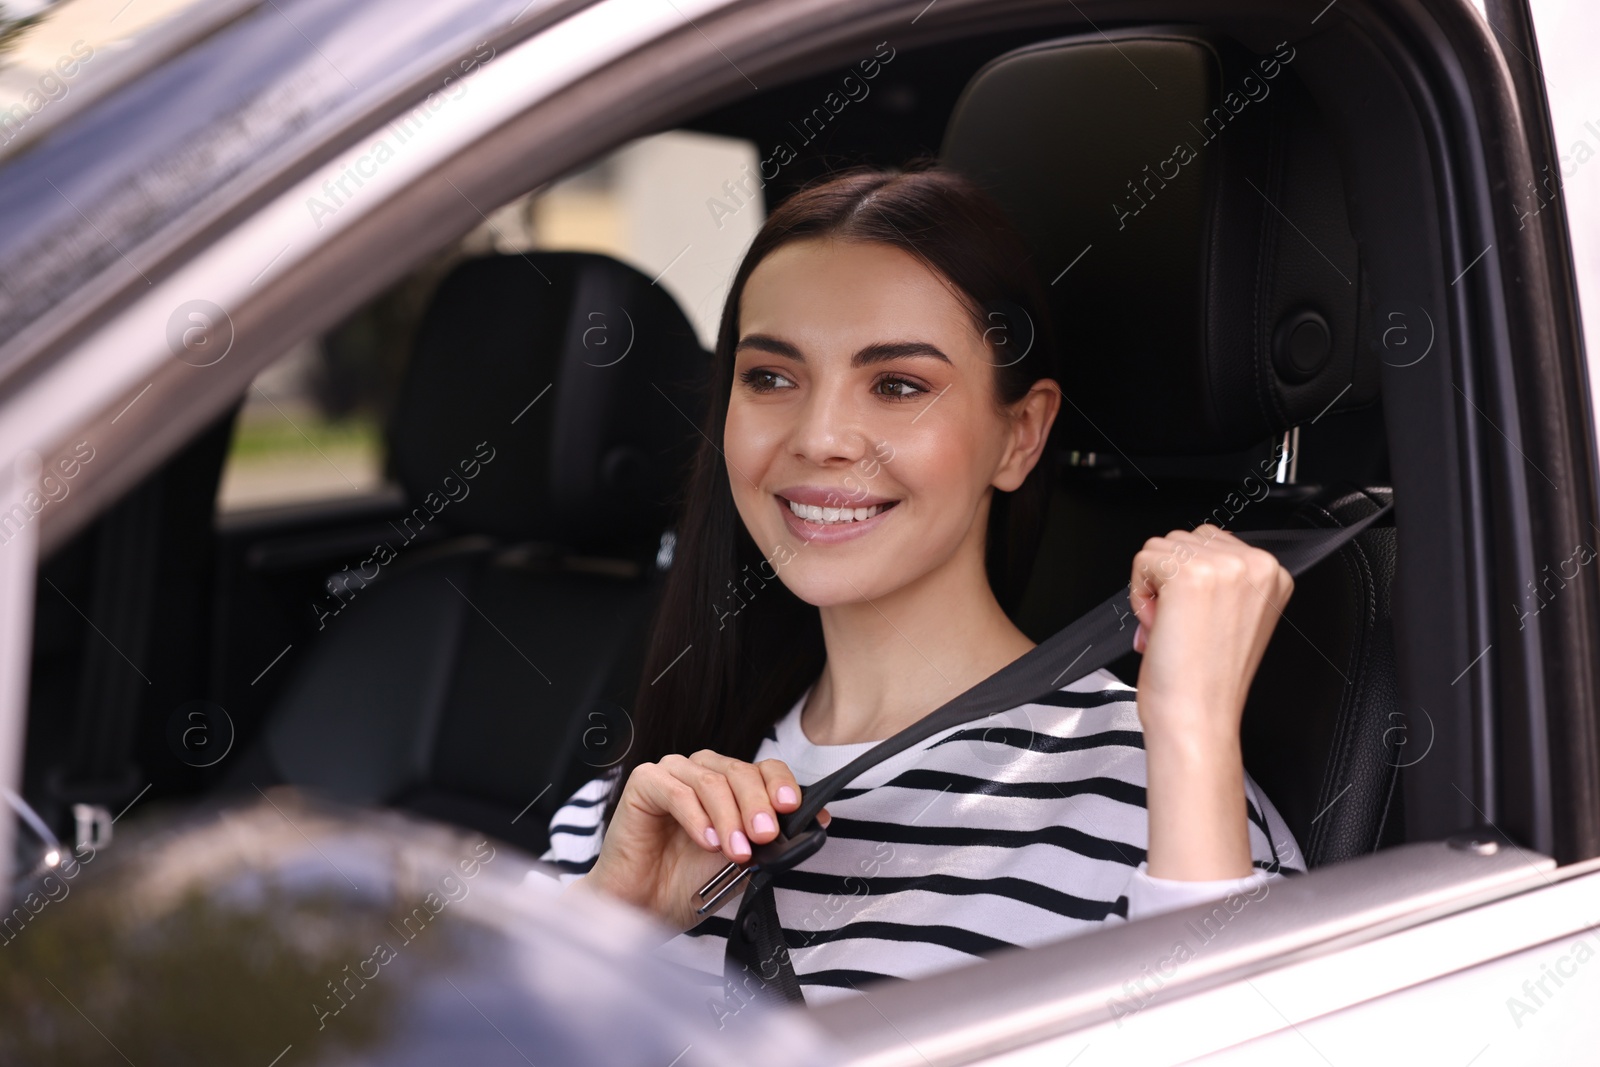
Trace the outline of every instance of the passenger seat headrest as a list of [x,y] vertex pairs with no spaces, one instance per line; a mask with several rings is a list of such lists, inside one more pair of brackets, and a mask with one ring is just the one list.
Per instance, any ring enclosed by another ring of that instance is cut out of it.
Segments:
[[1219,454],[1249,447],[1317,415],[1337,399],[1339,409],[1362,406],[1378,394],[1378,355],[1358,343],[1359,263],[1333,145],[1294,70],[1295,49],[1287,43],[1260,57],[1179,29],[1073,37],[1031,45],[994,59],[971,79],[951,116],[941,153],[943,162],[991,191],[1020,228],[1048,293],[1059,344],[1059,376],[1066,398],[1056,439],[1063,447],[1144,455]]
[[441,282],[422,321],[389,432],[393,467],[410,500],[456,532],[484,533],[508,541],[543,540],[580,553],[632,552],[650,547],[671,519],[671,504],[690,456],[701,414],[698,396],[710,360],[675,300],[638,271],[604,255],[574,251],[479,257],[459,263]]

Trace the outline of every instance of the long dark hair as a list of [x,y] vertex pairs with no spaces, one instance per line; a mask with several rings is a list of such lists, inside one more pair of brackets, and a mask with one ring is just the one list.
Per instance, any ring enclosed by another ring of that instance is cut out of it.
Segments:
[[[707,748],[743,760],[752,760],[764,735],[823,669],[825,654],[819,610],[790,593],[765,560],[737,514],[720,448],[730,400],[742,292],[751,273],[772,251],[793,240],[822,237],[881,243],[904,249],[954,285],[996,358],[996,399],[1007,406],[1021,398],[1038,379],[1054,376],[1054,346],[1044,294],[1023,241],[998,204],[973,182],[923,157],[895,170],[857,167],[809,185],[779,204],[757,233],[734,278],[720,321],[700,442],[680,503],[673,560],[656,613],[633,712],[634,734],[603,816],[609,821],[631,769],[664,756]],[[1014,613],[1037,550],[1054,470],[1049,448],[1016,491],[994,491],[986,532],[985,560],[988,579],[1004,611]]]

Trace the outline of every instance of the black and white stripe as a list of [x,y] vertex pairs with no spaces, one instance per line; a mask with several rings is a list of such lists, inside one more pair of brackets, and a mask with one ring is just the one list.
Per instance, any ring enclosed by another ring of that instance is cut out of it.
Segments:
[[[825,848],[775,880],[775,899],[797,975],[810,1005],[848,996],[864,983],[917,977],[969,963],[1000,948],[1043,945],[1112,923],[1234,891],[1239,882],[1181,883],[1149,878],[1144,869],[1147,839],[1145,758],[1133,689],[1102,669],[1039,701],[932,735],[865,772],[827,804],[832,818]],[[603,809],[616,769],[583,785],[552,819],[548,860],[564,885],[590,870],[599,851]],[[807,740],[798,724],[805,694],[768,733],[755,758],[785,760],[804,788],[877,744],[817,746]],[[1248,828],[1257,880],[1302,869],[1296,844],[1278,812],[1247,776]],[[725,942],[737,896],[697,926],[663,945],[658,953],[720,989]]]

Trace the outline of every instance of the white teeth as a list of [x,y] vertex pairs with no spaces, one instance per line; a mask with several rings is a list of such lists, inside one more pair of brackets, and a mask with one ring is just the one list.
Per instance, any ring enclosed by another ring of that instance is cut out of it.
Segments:
[[880,504],[867,507],[837,508],[801,504],[793,501],[787,501],[790,511],[797,516],[808,521],[823,524],[835,524],[862,521],[878,514],[885,509],[886,505]]

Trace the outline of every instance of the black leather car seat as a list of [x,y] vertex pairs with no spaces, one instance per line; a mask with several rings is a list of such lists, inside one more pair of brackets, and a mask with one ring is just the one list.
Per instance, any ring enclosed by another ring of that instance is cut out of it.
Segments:
[[[349,603],[328,619],[267,720],[259,743],[233,776],[233,785],[291,782],[351,803],[397,806],[480,830],[542,852],[550,816],[580,783],[623,757],[631,734],[627,715],[656,588],[657,556],[697,428],[707,356],[674,300],[637,271],[605,256],[583,253],[533,253],[465,260],[440,283],[420,328],[390,431],[391,464],[414,509],[395,529],[392,557],[374,578],[345,571],[336,579]],[[441,543],[407,548],[418,529],[437,523],[455,535]]]
[[[1375,350],[1360,341],[1361,273],[1333,144],[1293,72],[1293,47],[1257,54],[1177,28],[1088,35],[1030,45],[989,62],[968,84],[947,127],[941,160],[988,187],[1021,227],[1049,296],[1061,349],[1057,376],[1066,399],[1054,438],[1064,469],[1019,624],[1037,640],[1095,605],[1129,575],[1132,558],[1147,537],[1209,521],[1233,529],[1349,523],[1389,498]],[[1254,684],[1242,728],[1246,765],[1287,820],[1312,866],[1372,851],[1401,833],[1396,784],[1401,740],[1388,596],[1396,564],[1396,530],[1372,527],[1299,583]],[[1112,668],[1134,682],[1139,661],[1130,655]],[[1278,481],[1279,468],[1299,467],[1304,479]],[[1298,444],[1280,465],[1274,445]]]

